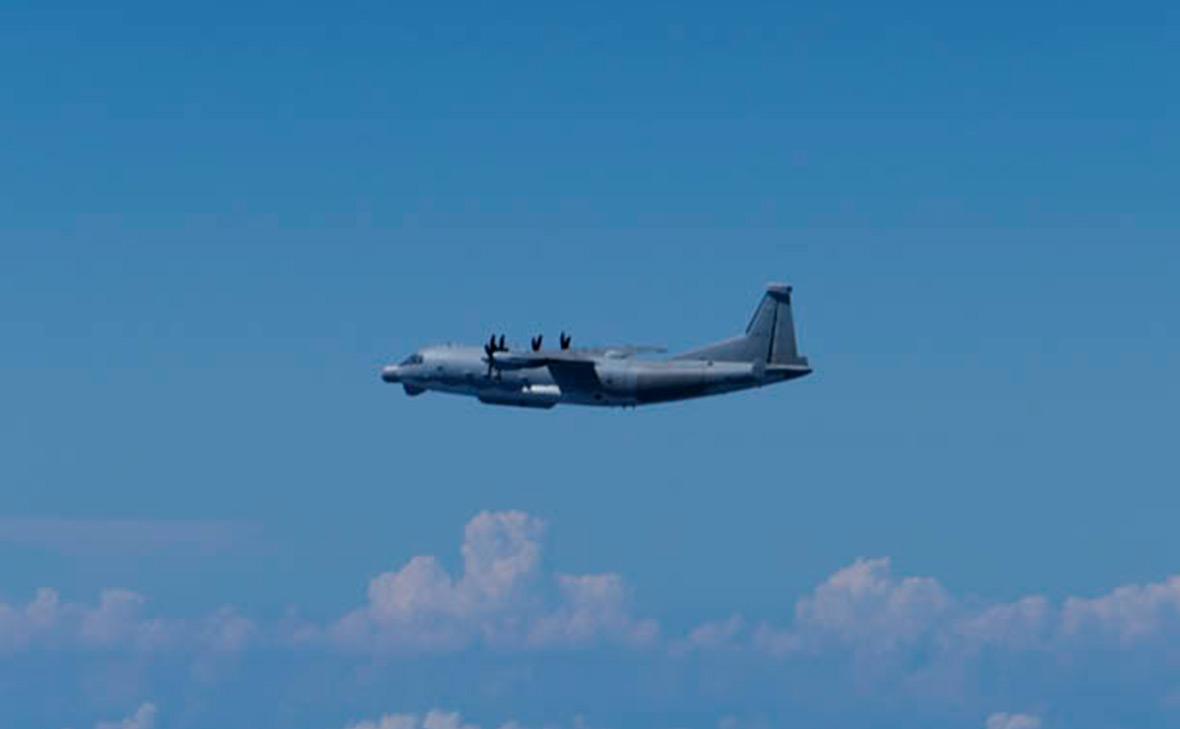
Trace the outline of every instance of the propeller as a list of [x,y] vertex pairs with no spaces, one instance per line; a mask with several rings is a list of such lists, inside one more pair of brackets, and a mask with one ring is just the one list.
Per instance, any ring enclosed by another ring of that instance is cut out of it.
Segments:
[[560,335],[560,346],[562,350],[569,350],[572,340],[572,336],[567,335],[563,330]]
[[495,334],[493,333],[490,340],[484,344],[483,348],[485,353],[485,358],[487,362],[487,377],[491,377],[494,364],[494,355],[496,350],[495,343]]
[[496,352],[504,351],[508,351],[505,341],[505,337],[502,333],[497,341],[496,333],[493,333],[488,341],[483,347],[488,365],[487,375],[490,379],[494,366],[494,360]]
[[537,352],[541,350],[543,339],[543,335],[539,334],[531,339],[531,348],[533,352]]

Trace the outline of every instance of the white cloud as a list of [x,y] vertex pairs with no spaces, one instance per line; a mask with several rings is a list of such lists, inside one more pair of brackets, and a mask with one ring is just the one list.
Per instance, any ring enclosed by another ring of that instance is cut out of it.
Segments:
[[[423,715],[411,714],[386,714],[376,719],[364,720],[347,725],[344,729],[482,729],[479,725],[471,724],[464,721],[458,712],[433,709]],[[514,720],[498,725],[498,729],[526,729],[522,725]],[[571,729],[589,729],[582,717],[576,717],[571,725]],[[559,725],[546,724],[544,729],[562,729]]]
[[478,726],[464,723],[457,712],[449,712],[435,709],[428,712],[422,717],[412,714],[387,714],[375,720],[367,720],[349,725],[346,729],[479,729]]
[[[148,600],[136,592],[114,588],[101,591],[96,603],[65,602],[53,589],[42,589],[26,604],[0,602],[0,654],[40,648],[153,652],[176,650],[218,655],[236,653],[256,642],[293,646],[310,645],[361,652],[408,653],[455,652],[479,645],[509,650],[544,650],[596,646],[647,647],[660,644],[659,624],[633,615],[628,587],[617,573],[567,575],[542,569],[544,522],[521,511],[481,512],[466,525],[461,546],[462,571],[453,576],[435,556],[415,556],[397,570],[375,576],[369,584],[364,605],[323,626],[293,617],[262,627],[228,607],[201,618],[172,619],[147,615]],[[751,626],[740,616],[702,624],[664,647],[673,655],[746,650],[783,659],[851,655],[859,666],[891,665],[904,658],[907,667],[961,664],[985,653],[1035,651],[1055,656],[1096,647],[1123,650],[1157,647],[1168,639],[1180,640],[1180,576],[1145,585],[1127,585],[1095,597],[1070,597],[1058,604],[1035,594],[1004,603],[954,596],[934,578],[896,575],[888,558],[860,559],[839,570],[795,603],[793,619],[785,623],[766,622]]]
[[[512,648],[545,648],[586,645],[599,641],[627,645],[651,643],[659,632],[654,621],[636,619],[629,613],[627,592],[621,578],[613,574],[583,575],[546,575],[541,568],[543,521],[522,512],[483,512],[467,523],[462,546],[463,572],[457,578],[449,574],[434,556],[416,556],[399,570],[378,575],[370,581],[367,604],[343,617],[326,631],[329,643],[351,649],[420,652],[454,651],[476,644]],[[301,626],[306,640],[308,627]]]
[[635,619],[628,613],[626,589],[621,578],[613,574],[593,575],[558,575],[557,579],[563,598],[555,610],[538,618],[530,630],[529,643],[540,646],[563,645],[585,645],[603,636],[625,645],[642,645],[651,643],[658,637],[659,629],[656,621]]
[[[1176,647],[1180,645],[1180,578],[1172,577],[1155,583],[1123,586],[1095,597],[1071,597],[1057,601],[1033,594],[1002,602],[953,594],[934,578],[896,575],[888,559],[861,559],[833,574],[795,604],[793,619],[749,625],[739,617],[702,624],[668,647],[670,655],[702,662],[707,671],[711,654],[726,654],[726,665],[743,652],[770,658],[797,683],[800,676],[825,676],[813,689],[861,696],[906,695],[929,706],[961,706],[966,702],[1025,702],[1049,700],[1076,707],[1086,701],[1078,686],[1100,686],[1102,691],[1122,695],[1134,692],[1139,702],[1161,702],[1174,685],[1170,680],[1178,666]],[[996,714],[1002,729],[1037,729],[1041,721],[1032,715]],[[751,670],[774,671],[753,659],[744,665]],[[998,683],[990,677],[1000,674],[1010,678]]]
[[81,609],[80,614],[79,636],[85,644],[101,647],[134,642],[137,638],[136,634],[144,625],[139,618],[145,599],[137,593],[120,589],[108,589],[101,592],[98,608],[92,609]]
[[956,601],[935,579],[917,577],[895,578],[889,558],[861,559],[835,573],[809,595],[796,602],[794,624],[786,629],[763,623],[753,634],[752,641],[756,649],[779,656],[802,652],[817,653],[844,648],[858,654],[885,654],[904,649],[929,638],[930,628],[952,613]]
[[938,620],[950,610],[954,601],[937,581],[930,578],[910,577],[899,579],[893,576],[889,558],[858,560],[852,565],[836,572],[807,597],[797,602],[795,624],[800,635],[812,644],[829,641],[850,645],[858,650],[888,651],[909,644],[922,637],[927,627]]
[[1066,600],[1062,612],[1062,629],[1069,636],[1092,634],[1114,638],[1125,645],[1148,640],[1164,632],[1174,633],[1180,631],[1180,576],[1173,576],[1163,582],[1144,585],[1128,585],[1096,598],[1084,598],[1072,597]]
[[151,703],[144,703],[130,716],[121,720],[99,722],[94,729],[154,729],[158,709]]
[[195,624],[195,636],[197,644],[214,653],[236,653],[246,648],[250,641],[254,639],[258,632],[255,623],[237,613],[236,609],[227,606],[222,608]]
[[896,577],[888,558],[861,559],[838,571],[795,604],[794,620],[786,625],[763,623],[747,634],[740,620],[703,624],[690,633],[687,643],[700,650],[747,645],[759,652],[785,658],[793,656],[850,654],[863,661],[919,652],[931,662],[937,659],[967,660],[985,650],[1060,652],[1097,647],[1122,648],[1148,646],[1164,637],[1180,640],[1180,576],[1154,584],[1124,586],[1094,598],[1069,597],[1058,606],[1042,596],[1026,596],[1010,602],[990,602],[954,596],[932,577]]
[[714,651],[729,649],[740,649],[742,634],[746,627],[746,620],[738,615],[734,615],[724,620],[708,622],[700,625],[691,630],[685,638],[675,641],[671,646],[672,654],[683,655],[699,650]]
[[990,646],[1004,646],[1009,649],[1022,650],[1044,648],[1050,644],[1055,621],[1054,609],[1046,598],[1039,596],[1028,596],[1012,602],[983,607],[973,611],[966,611],[958,616],[953,627],[953,638],[960,642],[964,651],[974,653]]
[[519,511],[504,512],[483,512],[470,520],[465,529],[465,537],[461,549],[465,566],[462,583],[472,595],[490,604],[495,604],[512,598],[520,588],[534,577],[539,568],[541,553],[540,541],[545,531],[545,525],[541,520]]
[[112,588],[101,591],[96,605],[63,601],[55,590],[43,588],[24,606],[0,603],[0,654],[43,648],[106,651],[157,652],[167,650],[192,650],[200,652],[232,652],[242,649],[255,631],[253,623],[230,608],[224,608],[205,618],[193,620],[148,617],[143,613],[147,602],[142,595],[128,590]]
[[1039,729],[1042,725],[1040,718],[1031,715],[1023,714],[994,713],[986,719],[985,729]]
[[[101,591],[95,604],[65,602],[53,589],[42,589],[26,604],[0,603],[0,654],[45,647],[96,650],[239,652],[254,642],[274,640],[287,645],[315,645],[367,652],[452,652],[478,645],[514,650],[569,648],[598,645],[653,646],[661,640],[658,623],[632,614],[628,587],[617,573],[570,575],[542,570],[544,522],[523,512],[483,512],[467,523],[461,548],[462,573],[452,576],[435,556],[415,556],[400,569],[378,575],[370,581],[365,604],[325,626],[290,618],[263,628],[228,607],[201,618],[175,619],[148,616],[146,599],[136,592],[114,588]],[[751,626],[740,616],[702,624],[666,646],[672,654],[748,650],[780,657],[850,654],[863,663],[919,652],[927,664],[940,660],[962,660],[994,650],[1059,652],[1101,646],[1122,650],[1158,644],[1161,637],[1180,637],[1180,576],[1145,585],[1127,585],[1096,597],[1071,597],[1058,604],[1036,594],[1007,602],[990,602],[954,596],[934,578],[896,575],[888,558],[861,559],[839,570],[795,603],[793,621]]]

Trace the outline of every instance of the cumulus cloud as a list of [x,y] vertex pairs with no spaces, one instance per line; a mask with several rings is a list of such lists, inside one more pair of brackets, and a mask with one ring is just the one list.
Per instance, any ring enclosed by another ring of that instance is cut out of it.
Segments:
[[752,637],[754,648],[778,656],[800,653],[822,653],[834,650],[847,650],[859,656],[888,654],[929,638],[931,627],[941,624],[953,611],[954,599],[935,579],[919,577],[895,578],[888,558],[859,560],[835,573],[808,595],[796,603],[793,624],[783,629],[764,623],[757,628]]
[[[629,611],[628,592],[620,576],[613,574],[573,575],[544,573],[541,567],[544,522],[520,511],[480,513],[466,525],[462,546],[463,570],[459,576],[451,576],[435,556],[416,556],[398,570],[378,575],[370,581],[366,604],[344,616],[325,631],[329,644],[352,649],[421,652],[448,652],[478,644],[511,648],[554,648],[604,643],[624,645],[645,645],[657,639],[658,627],[654,621],[636,619]],[[307,625],[301,628],[304,641],[310,637]]]
[[0,654],[43,648],[103,651],[155,652],[175,649],[217,652],[230,652],[242,649],[255,630],[254,624],[229,607],[204,618],[194,619],[170,619],[146,616],[144,608],[147,602],[142,595],[125,589],[106,589],[100,593],[96,604],[65,602],[55,590],[43,588],[24,606],[0,603]]
[[652,643],[658,636],[658,624],[652,620],[636,620],[628,612],[626,588],[621,578],[613,574],[592,575],[558,575],[557,579],[562,598],[555,610],[539,617],[529,631],[529,643],[540,646],[561,645],[573,646],[589,644],[601,636],[620,643],[635,646]]
[[975,610],[965,610],[957,616],[952,628],[952,639],[958,643],[965,652],[974,654],[991,646],[1002,646],[1014,650],[1029,650],[1046,648],[1051,644],[1058,621],[1057,612],[1049,601],[1041,596],[1028,596],[1011,602],[979,607]]
[[986,719],[985,729],[1040,729],[1042,725],[1040,718],[1032,715],[1024,714],[994,713]]
[[1123,586],[1097,598],[1069,597],[1058,606],[1043,596],[1027,596],[1005,603],[954,596],[933,577],[897,577],[888,558],[861,559],[839,570],[795,604],[793,620],[785,625],[763,622],[747,632],[739,617],[723,623],[705,623],[690,633],[689,642],[701,649],[742,644],[764,653],[780,657],[843,653],[863,657],[883,657],[920,649],[927,655],[971,656],[987,650],[1026,651],[1056,651],[1100,647],[1129,647],[1147,645],[1165,635],[1180,638],[1180,576],[1153,584]]
[[1123,644],[1132,644],[1150,640],[1159,634],[1180,632],[1180,576],[1174,576],[1163,582],[1145,585],[1124,586],[1097,598],[1070,598],[1065,601],[1061,617],[1063,631],[1070,636],[1093,634],[1114,639]]
[[121,720],[99,722],[94,729],[154,729],[158,709],[151,703],[144,703],[130,716]]
[[477,726],[469,724],[463,722],[459,713],[443,711],[435,709],[428,712],[422,716],[411,714],[387,714],[375,720],[367,720],[348,725],[345,729],[481,729]]
[[[344,729],[481,729],[480,725],[466,723],[458,712],[433,709],[423,715],[411,714],[386,714],[377,719],[365,720],[347,725]],[[499,725],[497,729],[526,729],[520,724],[514,720]],[[571,729],[588,729],[583,719],[579,717],[572,722]],[[556,725],[546,724],[545,729],[561,729]]]
[[724,620],[706,622],[692,629],[685,638],[674,641],[670,647],[673,654],[684,655],[699,650],[709,651],[732,650],[742,649],[742,635],[746,627],[746,620],[739,615],[734,615]]
[[941,619],[951,607],[953,600],[935,579],[918,577],[894,578],[888,558],[858,561],[832,575],[809,596],[799,600],[795,610],[795,634],[801,648],[820,648],[829,643],[847,645],[858,651],[886,652],[911,643],[922,636],[929,625]]

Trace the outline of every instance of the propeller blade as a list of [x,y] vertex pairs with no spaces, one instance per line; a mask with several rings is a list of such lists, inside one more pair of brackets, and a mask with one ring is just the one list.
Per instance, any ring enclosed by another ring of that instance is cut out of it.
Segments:
[[498,347],[500,351],[509,351],[505,345],[505,335],[501,334],[499,338]]
[[486,376],[491,379],[495,363],[495,354],[497,350],[497,342],[495,333],[492,333],[488,341],[482,346],[485,353],[485,357],[487,364],[487,371]]

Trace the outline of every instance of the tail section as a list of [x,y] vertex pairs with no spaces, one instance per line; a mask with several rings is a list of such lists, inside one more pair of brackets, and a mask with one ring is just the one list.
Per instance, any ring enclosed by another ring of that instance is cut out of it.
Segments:
[[780,284],[770,284],[743,335],[682,355],[677,359],[707,359],[721,361],[762,362],[768,365],[801,370],[810,368],[807,359],[799,355],[792,308],[792,287]]
[[768,288],[746,331],[746,337],[750,349],[751,359],[761,359],[770,364],[794,365],[806,363],[806,359],[799,357],[792,308],[792,287],[779,284],[771,284]]

